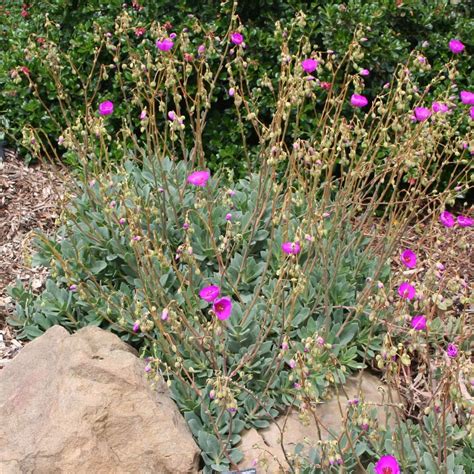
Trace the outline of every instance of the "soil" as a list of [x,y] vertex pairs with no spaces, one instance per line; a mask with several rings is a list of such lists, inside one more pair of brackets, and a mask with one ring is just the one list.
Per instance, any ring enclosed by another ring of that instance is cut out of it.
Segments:
[[29,245],[31,238],[37,230],[48,232],[53,228],[60,211],[61,203],[64,199],[64,179],[60,178],[57,169],[48,164],[25,165],[24,161],[12,152],[6,152],[4,159],[0,159],[0,369],[15,355],[22,346],[21,342],[15,339],[14,331],[7,325],[6,320],[13,308],[11,298],[7,293],[7,287],[19,280],[38,291],[43,286],[47,273],[45,268],[30,268],[27,263],[30,252]]

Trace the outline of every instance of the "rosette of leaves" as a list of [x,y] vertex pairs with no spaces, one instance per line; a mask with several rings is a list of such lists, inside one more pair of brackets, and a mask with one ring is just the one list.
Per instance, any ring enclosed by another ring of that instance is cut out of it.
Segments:
[[[369,319],[368,301],[361,297],[373,278],[385,280],[389,272],[370,251],[368,240],[352,230],[350,223],[329,217],[322,221],[314,217],[316,202],[309,197],[292,201],[288,197],[299,185],[297,180],[278,185],[269,174],[252,175],[229,186],[221,175],[212,178],[204,188],[186,183],[190,171],[185,162],[149,158],[141,165],[128,160],[120,170],[96,181],[78,185],[76,196],[63,216],[62,225],[53,237],[38,235],[33,263],[48,266],[51,272],[43,291],[38,295],[18,284],[9,291],[16,301],[16,312],[8,322],[20,330],[19,336],[32,339],[57,323],[72,331],[91,324],[111,330],[149,357],[153,374],[168,380],[174,397],[202,449],[207,469],[222,471],[237,463],[242,455],[236,448],[243,428],[263,428],[285,410],[303,400],[294,384],[303,377],[312,384],[301,393],[318,399],[324,397],[331,383],[343,383],[349,371],[363,367],[366,354],[371,356],[380,343],[378,325]],[[210,310],[211,306],[197,295],[200,289],[212,282],[234,302],[230,319],[221,323]],[[302,253],[291,257],[282,252],[281,244],[303,230],[315,238],[301,241]],[[140,328],[136,333],[132,327],[137,320]],[[166,319],[160,316],[165,308],[168,312]],[[291,358],[299,362],[292,368]],[[318,336],[325,342],[316,345]]]

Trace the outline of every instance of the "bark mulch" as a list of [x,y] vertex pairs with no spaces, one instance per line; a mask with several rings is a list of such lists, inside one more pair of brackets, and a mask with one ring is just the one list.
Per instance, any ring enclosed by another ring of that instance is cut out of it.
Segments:
[[60,212],[60,205],[64,198],[64,182],[49,164],[40,164],[26,166],[23,160],[11,152],[7,152],[4,158],[0,160],[0,370],[21,349],[22,343],[15,339],[14,331],[7,325],[6,320],[13,309],[12,299],[7,294],[6,288],[18,279],[25,283],[29,283],[35,290],[40,290],[44,283],[47,273],[46,269],[38,267],[32,268],[27,264],[30,253],[28,249],[30,238],[35,230],[50,231],[54,226]]

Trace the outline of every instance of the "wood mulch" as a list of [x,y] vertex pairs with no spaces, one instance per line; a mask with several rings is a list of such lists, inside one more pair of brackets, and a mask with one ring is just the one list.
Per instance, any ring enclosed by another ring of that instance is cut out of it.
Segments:
[[38,291],[42,288],[46,278],[47,270],[39,267],[31,268],[27,265],[29,240],[35,230],[50,231],[54,226],[60,212],[60,207],[65,195],[65,185],[63,180],[50,164],[39,164],[26,166],[23,160],[11,152],[7,152],[4,158],[0,160],[0,370],[21,349],[22,343],[15,339],[14,331],[7,325],[6,320],[13,309],[12,299],[8,296],[6,288],[17,280],[30,284],[32,288]]

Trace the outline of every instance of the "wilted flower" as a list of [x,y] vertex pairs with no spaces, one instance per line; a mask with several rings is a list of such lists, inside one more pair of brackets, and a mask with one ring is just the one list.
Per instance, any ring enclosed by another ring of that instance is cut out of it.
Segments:
[[449,41],[449,47],[452,53],[457,54],[461,53],[465,48],[464,44],[459,40],[457,39],[453,39]]
[[449,212],[448,211],[444,211],[440,213],[439,219],[440,223],[446,227],[453,227],[455,224],[454,216]]
[[331,88],[331,83],[329,82],[321,82],[320,85],[323,89],[328,90]]
[[143,27],[138,27],[136,28],[135,29],[135,33],[136,37],[140,37],[144,35],[146,31],[147,30]]
[[138,320],[134,322],[133,327],[133,332],[135,332],[135,333],[139,331],[140,327],[140,321]]
[[318,61],[312,58],[307,58],[301,62],[301,66],[304,71],[308,74],[309,74],[316,70],[318,66]]
[[412,318],[411,323],[412,328],[418,331],[425,330],[427,329],[426,323],[427,321],[425,316],[423,315],[417,315]]
[[213,309],[217,316],[219,320],[224,320],[228,319],[231,315],[232,307],[232,302],[230,298],[228,297],[224,297],[220,299],[215,301],[214,300]]
[[205,301],[210,302],[214,301],[220,294],[220,287],[215,285],[211,285],[201,289],[199,293],[200,298],[204,299]]
[[449,111],[449,107],[445,104],[437,102],[433,102],[432,107],[433,112],[438,113],[445,113]]
[[370,71],[367,69],[364,69],[360,70],[359,74],[362,76],[368,76],[370,75]]
[[188,176],[187,181],[187,182],[196,186],[202,187],[206,186],[206,184],[210,177],[210,172],[208,171],[195,171]]
[[374,468],[375,474],[400,474],[400,468],[396,458],[390,455],[384,455],[379,459]]
[[360,107],[358,108],[364,107],[368,105],[368,100],[365,96],[357,94],[353,94],[351,97],[350,101],[352,106],[356,107]]
[[450,343],[447,348],[446,352],[449,357],[451,358],[455,358],[458,354],[458,350],[456,346],[454,344]]
[[174,44],[173,40],[170,38],[165,38],[161,40],[156,40],[156,47],[161,51],[166,52],[164,51],[169,51],[173,48]]
[[99,111],[100,115],[104,116],[112,114],[114,110],[114,105],[112,101],[105,101],[99,104]]
[[471,218],[467,216],[461,215],[460,214],[457,218],[457,222],[460,227],[470,227],[474,225],[474,219]]
[[416,107],[414,111],[414,115],[417,121],[424,121],[428,119],[431,115],[431,111],[428,108],[424,107]]
[[281,245],[281,247],[284,253],[291,255],[295,255],[299,253],[301,249],[299,242],[286,242]]
[[415,288],[408,282],[403,282],[398,289],[398,293],[402,298],[410,300],[414,298],[416,293]]
[[243,36],[241,33],[237,32],[233,32],[230,36],[231,42],[236,45],[241,45],[243,42]]
[[460,98],[462,103],[468,105],[474,105],[474,93],[469,91],[461,91],[460,94]]
[[415,268],[417,260],[417,256],[416,255],[412,250],[408,249],[407,249],[402,252],[402,253],[400,257],[401,260],[404,265],[409,268]]

